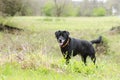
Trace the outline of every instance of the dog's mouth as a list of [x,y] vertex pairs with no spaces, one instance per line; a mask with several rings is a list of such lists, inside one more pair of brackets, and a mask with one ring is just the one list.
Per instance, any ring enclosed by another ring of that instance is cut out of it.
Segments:
[[58,40],[59,45],[62,46],[65,40]]

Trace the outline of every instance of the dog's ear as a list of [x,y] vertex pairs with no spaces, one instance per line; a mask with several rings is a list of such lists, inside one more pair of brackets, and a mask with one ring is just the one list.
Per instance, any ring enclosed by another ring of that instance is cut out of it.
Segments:
[[69,35],[71,34],[67,31],[66,30],[67,35]]
[[57,36],[60,32],[60,30],[55,32],[55,36],[57,37]]
[[67,31],[62,31],[65,33],[69,36],[71,34]]

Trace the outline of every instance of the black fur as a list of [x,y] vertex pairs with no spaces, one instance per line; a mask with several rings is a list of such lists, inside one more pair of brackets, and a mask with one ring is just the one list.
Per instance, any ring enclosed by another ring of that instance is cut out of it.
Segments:
[[69,58],[70,60],[71,56],[81,55],[82,60],[86,66],[86,60],[87,56],[91,57],[91,59],[95,65],[96,58],[95,53],[95,52],[94,48],[92,44],[95,44],[93,43],[97,44],[101,42],[102,38],[101,35],[98,39],[90,41],[89,41],[77,39],[69,37],[69,34],[71,34],[67,31],[57,31],[56,30],[55,35],[58,41],[60,36],[61,36],[65,38],[65,40],[63,44],[64,46],[66,44],[69,39],[69,43],[65,46],[63,48],[61,44],[61,47],[60,45],[61,51],[63,55],[66,60],[66,64],[70,63],[69,62]]

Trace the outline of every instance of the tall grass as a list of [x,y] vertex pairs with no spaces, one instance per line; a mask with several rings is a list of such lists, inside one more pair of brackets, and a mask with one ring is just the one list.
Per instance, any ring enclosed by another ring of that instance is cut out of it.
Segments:
[[[0,79],[3,80],[49,80],[100,80],[119,80],[120,73],[119,70],[120,70],[119,65],[120,67],[119,61],[120,61],[118,56],[120,55],[119,45],[120,41],[119,42],[120,37],[119,33],[113,34],[110,33],[110,29],[114,26],[116,26],[120,25],[120,19],[116,17],[95,17],[89,18],[85,17],[77,18],[58,18],[52,17],[54,18],[48,17],[49,18],[43,17],[16,17],[12,18],[8,18],[9,21],[7,21],[7,17],[4,21],[4,19],[0,20],[1,23],[5,21],[8,25],[13,26],[24,29],[25,30],[16,34],[8,33],[4,32],[0,32]],[[55,38],[54,32],[57,30],[67,30],[70,32],[70,36],[73,37],[81,39],[92,40],[98,38],[99,34],[107,38],[108,45],[110,49],[107,55],[101,53],[100,55],[96,54],[97,58],[97,63],[98,68],[94,65],[93,64],[89,58],[88,57],[87,63],[88,61],[88,66],[84,66],[79,56],[72,58],[69,65],[65,65],[65,60],[64,60],[60,51],[59,46]]]

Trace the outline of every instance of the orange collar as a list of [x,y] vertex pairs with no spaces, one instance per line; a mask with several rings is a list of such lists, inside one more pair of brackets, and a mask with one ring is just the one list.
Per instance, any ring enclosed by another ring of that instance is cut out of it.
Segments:
[[61,46],[63,48],[68,45],[69,41],[71,40],[69,38],[65,44]]

